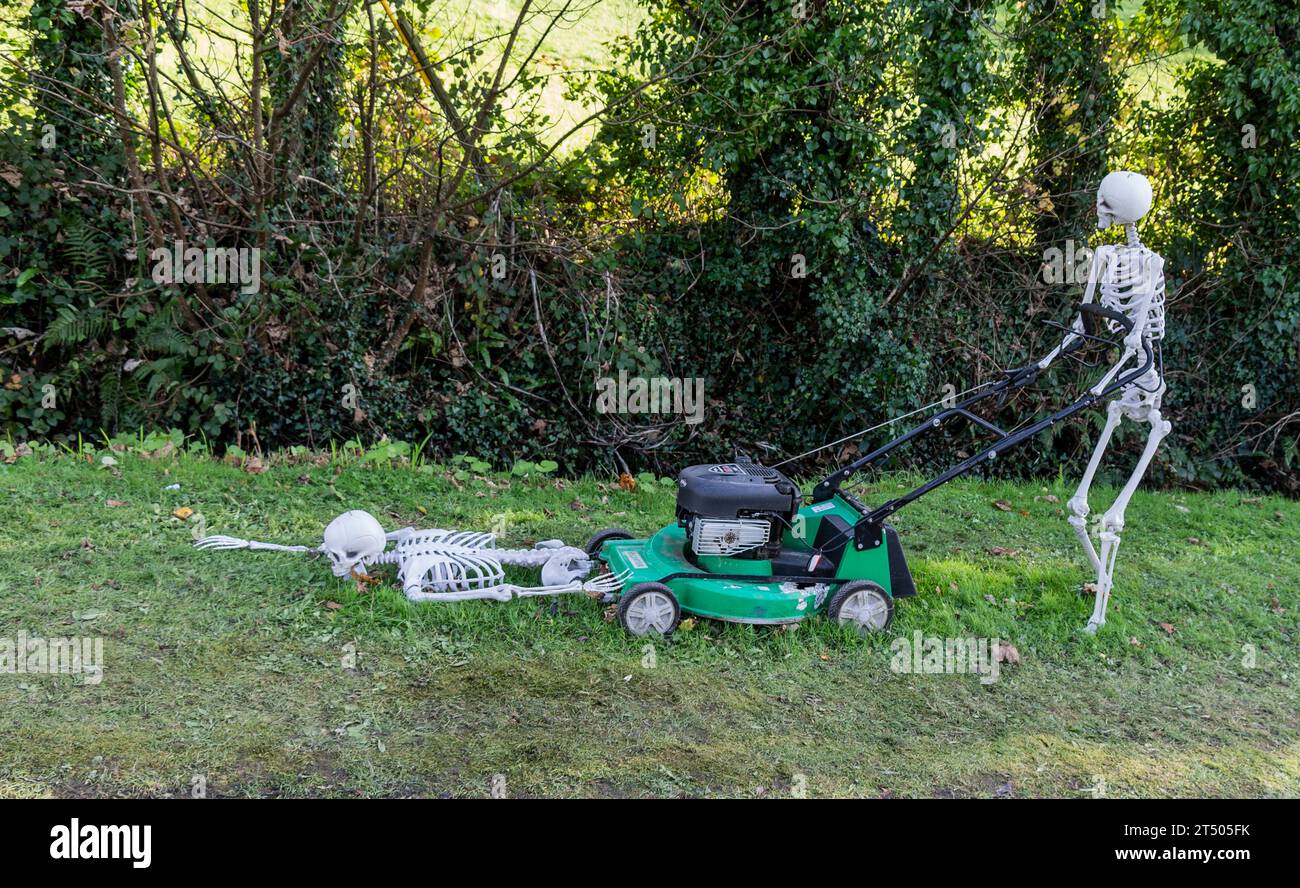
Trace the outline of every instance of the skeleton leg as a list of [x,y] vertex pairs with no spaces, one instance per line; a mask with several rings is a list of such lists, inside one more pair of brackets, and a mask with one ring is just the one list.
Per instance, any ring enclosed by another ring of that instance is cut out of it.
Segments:
[[425,591],[420,578],[407,583],[404,590],[407,598],[414,602],[438,601],[447,602],[489,598],[500,601],[507,601],[514,597],[530,597],[556,595],[570,593],[583,593],[594,596],[608,595],[621,588],[627,577],[625,573],[620,575],[606,574],[586,582],[573,581],[562,585],[548,585],[532,587],[524,587],[508,584],[476,589],[467,589],[456,591]]
[[1097,577],[1097,589],[1094,610],[1085,631],[1095,633],[1105,622],[1105,614],[1112,587],[1116,556],[1124,523],[1124,516],[1127,506],[1154,456],[1161,442],[1171,429],[1170,423],[1163,419],[1159,410],[1152,408],[1146,418],[1151,427],[1143,452],[1132,474],[1111,507],[1107,510],[1102,519],[1100,564]]
[[518,597],[525,597],[560,594],[572,592],[579,592],[596,597],[611,594],[621,588],[630,573],[626,572],[619,574],[604,574],[582,583],[576,579],[562,585],[546,585],[535,587],[509,587]]
[[1107,419],[1093,451],[1078,488],[1067,504],[1072,513],[1068,519],[1079,538],[1089,562],[1094,570],[1100,571],[1103,566],[1087,530],[1087,519],[1090,509],[1087,499],[1090,487],[1103,455],[1121,418],[1121,405],[1119,400],[1112,400],[1108,406]]
[[456,591],[435,592],[425,591],[419,580],[405,585],[404,592],[409,601],[416,602],[450,602],[483,599],[492,599],[500,601],[508,601],[513,595],[508,587],[502,586]]

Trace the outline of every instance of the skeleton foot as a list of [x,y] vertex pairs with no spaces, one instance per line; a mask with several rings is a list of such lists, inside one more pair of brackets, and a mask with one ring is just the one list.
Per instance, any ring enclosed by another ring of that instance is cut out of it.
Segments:
[[1101,537],[1100,566],[1097,577],[1094,610],[1084,631],[1093,635],[1106,621],[1106,611],[1113,584],[1113,578],[1117,553],[1120,541],[1120,532],[1123,527],[1123,518],[1109,513],[1103,518]]
[[1088,634],[1093,635],[1106,623],[1105,613],[1109,598],[1110,592],[1109,588],[1104,588],[1099,587],[1093,613],[1083,631]]

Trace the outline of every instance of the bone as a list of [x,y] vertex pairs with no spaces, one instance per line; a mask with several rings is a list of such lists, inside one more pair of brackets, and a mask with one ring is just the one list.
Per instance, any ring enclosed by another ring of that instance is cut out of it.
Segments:
[[308,552],[315,551],[311,547],[303,546],[289,546],[243,539],[221,535],[210,535],[197,540],[193,544],[196,548],[214,550],[241,549],[295,552]]

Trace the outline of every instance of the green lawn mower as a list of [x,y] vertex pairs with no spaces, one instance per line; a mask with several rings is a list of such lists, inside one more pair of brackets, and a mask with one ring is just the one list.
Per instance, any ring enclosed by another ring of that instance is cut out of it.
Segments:
[[883,631],[892,621],[894,600],[916,592],[896,530],[883,522],[876,533],[858,535],[854,529],[870,511],[850,493],[836,490],[827,497],[804,504],[796,485],[778,470],[740,459],[733,463],[689,466],[678,475],[677,521],[646,539],[635,539],[627,531],[611,528],[594,535],[586,549],[624,579],[623,592],[616,594],[618,622],[632,635],[671,634],[685,613],[725,621],[772,625],[795,623],[818,613],[868,631]]
[[[1056,413],[1010,433],[970,411],[974,405],[996,397],[1001,405],[1013,391],[1032,383],[1044,366],[1037,364],[1005,372],[1002,379],[973,389],[976,393],[939,412],[906,433],[823,478],[806,499],[793,481],[777,469],[748,460],[688,467],[677,476],[676,522],[644,540],[614,527],[597,533],[586,546],[588,554],[625,579],[621,590],[603,598],[616,606],[620,624],[632,635],[672,633],[684,614],[731,622],[772,625],[796,623],[816,614],[866,633],[885,631],[892,622],[896,600],[915,595],[916,589],[897,532],[886,520],[903,506],[1141,378],[1154,364],[1152,349],[1147,344],[1144,363],[1090,391]],[[950,420],[966,420],[997,437],[991,445],[902,496],[872,509],[840,486],[851,477],[922,434],[939,428]],[[1069,351],[1090,340],[1114,345],[1109,339],[1076,328]],[[1085,306],[1085,313],[1099,314],[1098,308]]]

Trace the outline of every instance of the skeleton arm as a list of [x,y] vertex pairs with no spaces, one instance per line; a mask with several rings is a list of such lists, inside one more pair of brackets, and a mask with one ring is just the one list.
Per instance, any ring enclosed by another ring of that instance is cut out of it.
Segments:
[[[1094,300],[1097,283],[1104,271],[1105,264],[1109,261],[1113,249],[1112,245],[1100,245],[1093,254],[1082,304],[1091,304]],[[1085,331],[1082,312],[1078,312],[1071,326],[1071,330],[1055,348],[1034,365],[1040,371],[1046,369],[1063,353],[1081,339],[1080,334]]]
[[624,574],[605,574],[587,581],[574,581],[558,586],[547,585],[532,587],[525,587],[504,583],[489,587],[464,589],[453,586],[448,587],[449,591],[427,591],[438,588],[415,578],[404,583],[404,592],[407,598],[414,602],[450,602],[489,598],[505,602],[514,597],[529,597],[577,593],[582,593],[595,597],[600,597],[619,591],[628,576]]
[[317,551],[310,547],[298,545],[292,546],[267,543],[221,535],[209,535],[193,542],[194,547],[202,549],[236,549],[265,550],[295,552],[312,552]]

